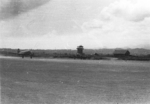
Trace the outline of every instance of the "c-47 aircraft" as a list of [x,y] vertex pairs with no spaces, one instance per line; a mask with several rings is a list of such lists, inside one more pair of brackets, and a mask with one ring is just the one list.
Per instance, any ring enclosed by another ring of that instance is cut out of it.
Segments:
[[34,54],[31,50],[22,50],[21,52],[19,48],[17,51],[18,55],[22,57],[23,58],[26,56],[30,56],[28,57],[32,58]]

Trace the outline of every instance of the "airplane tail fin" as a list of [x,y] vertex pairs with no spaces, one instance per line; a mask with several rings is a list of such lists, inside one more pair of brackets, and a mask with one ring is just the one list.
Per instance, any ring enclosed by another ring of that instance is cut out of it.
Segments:
[[18,55],[20,53],[20,49],[18,49],[17,52]]

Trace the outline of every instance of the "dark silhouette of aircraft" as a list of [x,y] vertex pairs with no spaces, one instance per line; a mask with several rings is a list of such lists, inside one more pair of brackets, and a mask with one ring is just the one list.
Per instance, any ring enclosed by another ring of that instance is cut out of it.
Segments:
[[17,51],[17,54],[23,58],[26,56],[29,56],[32,60],[32,58],[34,54],[31,50],[22,50],[22,52],[19,48]]

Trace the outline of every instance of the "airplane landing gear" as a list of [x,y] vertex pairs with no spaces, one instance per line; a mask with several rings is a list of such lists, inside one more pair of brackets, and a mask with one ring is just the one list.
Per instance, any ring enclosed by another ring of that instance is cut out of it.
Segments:
[[32,55],[30,55],[31,60],[32,59]]

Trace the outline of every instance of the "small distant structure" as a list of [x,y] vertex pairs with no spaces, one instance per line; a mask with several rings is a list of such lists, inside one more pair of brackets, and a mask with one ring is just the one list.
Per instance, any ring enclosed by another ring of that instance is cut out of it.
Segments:
[[113,54],[114,54],[115,57],[121,57],[130,56],[130,52],[127,50],[115,50]]
[[83,54],[84,47],[81,45],[77,47],[77,53],[81,55]]

